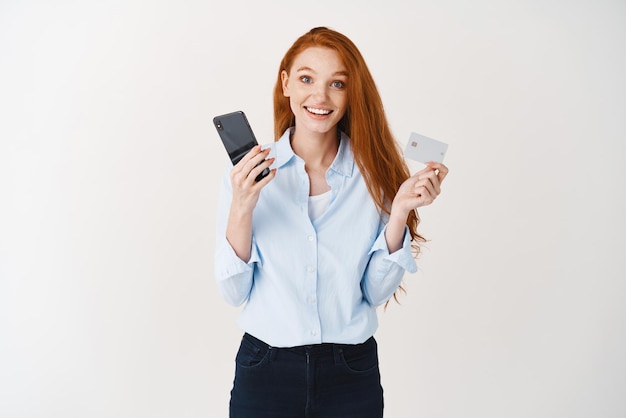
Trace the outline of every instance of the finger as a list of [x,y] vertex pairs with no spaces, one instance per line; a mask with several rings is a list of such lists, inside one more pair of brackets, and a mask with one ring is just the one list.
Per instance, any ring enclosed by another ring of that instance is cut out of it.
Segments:
[[441,191],[440,187],[440,183],[438,175],[435,170],[431,170],[421,176],[420,177],[420,184],[424,184],[428,183],[429,190],[437,196]]
[[260,164],[264,163],[264,161],[267,161],[267,156],[269,153],[269,149],[265,149],[267,150],[262,150],[249,158],[241,168],[241,170],[245,173],[246,177],[250,176],[253,170]]
[[438,195],[431,186],[429,188],[429,185],[424,185],[419,191],[420,195],[419,196],[420,199],[419,206],[423,206],[430,205],[435,200]]
[[423,177],[429,174],[433,173],[439,177],[439,181],[443,180],[447,174],[448,170],[446,166],[441,163],[435,162],[428,162],[424,168],[413,175],[412,177]]
[[433,198],[438,195],[438,193],[433,183],[430,178],[423,178],[416,186],[416,193],[426,198],[431,197]]
[[262,188],[263,187],[271,181],[276,175],[277,169],[275,168],[273,169],[271,169],[269,174],[263,178],[258,182],[257,183],[258,187]]
[[444,180],[447,175],[449,171],[448,167],[443,164],[444,163],[434,162],[430,162],[426,164],[429,166],[427,167],[437,170],[437,174],[440,183]]
[[247,152],[244,156],[235,166],[241,169],[242,168],[247,165],[249,161],[263,152],[260,145],[256,145]]
[[248,177],[252,179],[256,182],[256,178],[265,170],[269,168],[273,163],[275,159],[273,158],[269,158],[265,160],[263,160],[254,167],[253,168],[248,175]]
[[[256,177],[256,175],[250,179],[251,172],[253,171],[258,164],[262,163],[269,150],[260,151],[260,146],[256,146],[248,152],[233,168],[230,173],[231,179],[231,183],[240,187],[245,187],[251,185]],[[269,165],[264,166],[269,168]]]
[[433,168],[426,166],[426,167],[415,173],[412,177],[416,178],[419,177],[420,177],[428,173],[433,171]]

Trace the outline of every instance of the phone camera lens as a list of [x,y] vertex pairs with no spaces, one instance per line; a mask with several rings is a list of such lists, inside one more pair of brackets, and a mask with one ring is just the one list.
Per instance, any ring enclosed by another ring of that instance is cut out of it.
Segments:
[[223,129],[222,125],[220,121],[217,121],[216,124],[217,129],[221,130]]

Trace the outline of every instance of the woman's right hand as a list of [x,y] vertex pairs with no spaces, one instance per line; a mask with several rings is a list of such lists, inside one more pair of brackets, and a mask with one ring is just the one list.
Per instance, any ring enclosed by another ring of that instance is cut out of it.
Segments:
[[256,177],[274,162],[274,158],[267,158],[270,149],[261,150],[261,146],[257,145],[248,152],[233,168],[230,173],[230,177],[232,188],[232,198],[226,230],[226,238],[239,258],[247,263],[251,256],[252,228],[252,214],[258,200],[261,189],[267,185],[276,175],[276,169],[272,169],[268,175],[257,182]]
[[261,189],[265,186],[275,177],[276,169],[272,169],[268,175],[257,182],[256,177],[264,170],[269,168],[275,159],[273,158],[267,158],[270,150],[269,148],[262,150],[259,144],[250,150],[233,168],[230,173],[232,189],[232,197],[231,210],[235,209],[241,213],[252,212],[258,200]]

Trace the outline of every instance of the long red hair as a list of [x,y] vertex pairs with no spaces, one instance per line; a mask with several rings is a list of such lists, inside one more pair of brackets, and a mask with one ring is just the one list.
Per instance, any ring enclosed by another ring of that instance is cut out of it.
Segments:
[[[325,27],[317,27],[298,38],[286,53],[281,62],[274,91],[274,130],[275,140],[279,139],[287,129],[295,125],[295,118],[290,108],[289,99],[283,95],[281,76],[283,70],[289,73],[294,60],[298,54],[310,47],[324,47],[332,49],[338,53],[348,71],[347,96],[347,110],[338,127],[350,137],[351,148],[358,166],[363,176],[372,199],[381,211],[389,214],[392,200],[401,184],[410,176],[410,172],[403,158],[402,153],[390,129],[379,92],[364,59],[355,44],[343,34]],[[416,231],[420,220],[416,211],[411,211],[407,219],[413,245],[413,249],[416,257],[420,249],[418,243],[426,240]]]

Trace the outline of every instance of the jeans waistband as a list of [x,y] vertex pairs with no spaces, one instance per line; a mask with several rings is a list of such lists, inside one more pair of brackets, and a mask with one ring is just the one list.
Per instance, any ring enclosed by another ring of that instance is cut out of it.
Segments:
[[254,343],[256,345],[268,349],[280,351],[286,351],[305,354],[331,354],[335,355],[347,347],[353,347],[357,345],[363,345],[368,343],[372,340],[375,340],[373,336],[361,344],[354,344],[323,343],[319,344],[305,345],[289,347],[274,347],[269,345],[263,341],[247,333],[242,337]]

